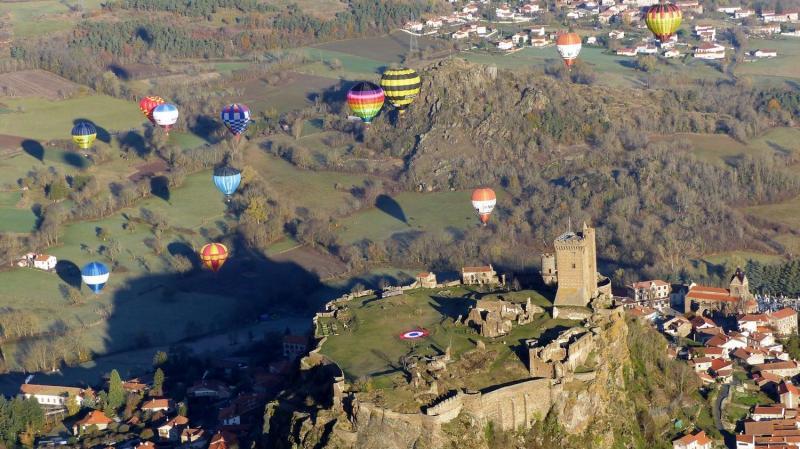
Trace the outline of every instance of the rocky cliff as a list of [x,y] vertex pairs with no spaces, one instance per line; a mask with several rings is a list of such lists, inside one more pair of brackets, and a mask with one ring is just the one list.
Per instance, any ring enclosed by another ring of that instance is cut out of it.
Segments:
[[537,439],[554,437],[562,448],[596,448],[633,447],[641,440],[636,408],[627,383],[632,364],[628,343],[629,324],[620,310],[602,310],[592,315],[585,325],[594,333],[595,348],[590,356],[590,367],[566,374],[560,379],[533,379],[480,391],[460,391],[436,405],[412,414],[399,413],[363,400],[359,393],[353,392],[342,378],[331,379],[327,386],[330,396],[327,407],[299,407],[286,403],[271,407],[266,415],[269,423],[283,422],[279,429],[272,425],[268,439],[270,447],[359,449],[462,448],[538,447]]

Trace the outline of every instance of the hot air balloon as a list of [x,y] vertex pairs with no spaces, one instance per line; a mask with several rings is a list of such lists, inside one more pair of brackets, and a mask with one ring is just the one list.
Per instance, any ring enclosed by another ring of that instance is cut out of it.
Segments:
[[177,107],[173,104],[165,103],[155,107],[152,112],[153,122],[157,125],[163,128],[166,132],[168,134],[170,130],[177,121],[179,114]]
[[399,114],[403,114],[405,110],[413,101],[420,91],[421,79],[419,75],[414,69],[406,68],[399,69],[389,69],[384,72],[380,81],[380,84],[385,94],[386,99],[398,110]]
[[369,124],[374,117],[378,114],[384,102],[385,95],[383,90],[378,86],[372,83],[364,81],[359,83],[349,90],[347,97],[347,102],[354,115],[362,119],[364,123]]
[[81,269],[81,276],[83,281],[93,292],[97,294],[103,289],[109,278],[109,270],[103,263],[97,262],[90,262]]
[[573,32],[559,34],[556,40],[556,47],[558,52],[564,61],[566,66],[571,69],[581,50],[582,45],[580,36]]
[[240,104],[231,104],[224,107],[221,113],[221,119],[224,124],[237,140],[240,138],[241,134],[245,132],[250,122],[250,110],[246,105]]
[[222,266],[228,257],[228,251],[225,245],[218,243],[211,243],[203,246],[200,251],[200,257],[204,265],[216,273]]
[[241,181],[241,171],[229,166],[222,166],[214,169],[213,178],[214,183],[219,190],[227,197],[233,194],[238,187]]
[[491,214],[495,207],[496,203],[496,193],[490,188],[478,188],[473,191],[471,199],[473,207],[479,215],[481,223],[485,226],[487,223]]
[[85,150],[90,148],[95,140],[97,132],[95,127],[92,123],[85,121],[80,121],[73,127],[71,132],[73,141],[79,148]]
[[668,41],[677,30],[681,23],[682,14],[678,6],[670,3],[660,3],[651,6],[647,11],[645,17],[645,21],[648,28],[662,43]]
[[140,110],[143,114],[151,123],[155,124],[152,113],[156,106],[166,103],[164,99],[158,96],[148,96],[141,99],[139,103]]

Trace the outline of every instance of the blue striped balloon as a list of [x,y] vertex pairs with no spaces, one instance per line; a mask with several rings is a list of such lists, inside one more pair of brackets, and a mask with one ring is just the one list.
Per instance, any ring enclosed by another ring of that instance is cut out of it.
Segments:
[[103,263],[97,262],[90,262],[83,267],[81,271],[82,280],[94,293],[98,293],[103,289],[109,278],[109,270]]
[[229,166],[222,166],[214,169],[213,180],[217,188],[226,196],[232,195],[237,189],[241,181],[241,173],[239,170]]
[[245,132],[250,122],[250,110],[246,105],[240,104],[231,104],[224,107],[221,113],[221,119],[225,125],[234,136],[237,136]]

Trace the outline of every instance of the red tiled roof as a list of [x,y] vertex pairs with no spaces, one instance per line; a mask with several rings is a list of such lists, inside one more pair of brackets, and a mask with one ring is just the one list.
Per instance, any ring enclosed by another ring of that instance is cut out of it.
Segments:
[[644,288],[649,288],[654,285],[657,286],[666,286],[670,285],[666,282],[662,280],[651,280],[649,281],[643,281],[634,283],[630,286],[635,289]]
[[732,362],[721,359],[713,359],[711,365],[711,369],[715,371],[719,371],[726,368],[730,367],[732,364]]
[[740,322],[768,322],[769,320],[768,316],[764,314],[747,314],[741,316],[736,319]]
[[696,291],[693,289],[688,292],[686,296],[687,299],[697,300],[704,301],[715,301],[734,302],[738,302],[738,299],[733,297],[728,294],[723,295],[715,293],[708,293],[700,291]]
[[783,407],[773,405],[771,406],[764,406],[758,405],[754,407],[753,413],[763,415],[783,415],[784,411]]
[[783,381],[779,386],[779,394],[789,393],[792,394],[796,395],[800,395],[800,390],[795,386],[791,383]]
[[89,426],[99,424],[108,424],[113,421],[105,415],[102,411],[97,410],[93,410],[82,419],[75,424],[82,426],[85,425]]
[[774,318],[780,319],[787,318],[793,316],[797,316],[797,312],[794,309],[790,308],[785,308],[778,311],[772,313],[771,316]]
[[711,441],[706,435],[704,431],[700,431],[693,434],[688,434],[674,441],[674,443],[680,443],[684,445],[687,445],[693,442],[700,446],[705,445],[711,442]]
[[140,407],[144,410],[149,410],[163,408],[169,408],[169,399],[153,399],[148,401]]
[[462,272],[489,272],[493,271],[491,266],[477,266],[475,267],[464,267],[462,268]]
[[792,361],[777,361],[779,362],[774,362],[755,365],[755,369],[759,371],[767,370],[784,369],[789,369],[796,368],[797,366],[796,362]]

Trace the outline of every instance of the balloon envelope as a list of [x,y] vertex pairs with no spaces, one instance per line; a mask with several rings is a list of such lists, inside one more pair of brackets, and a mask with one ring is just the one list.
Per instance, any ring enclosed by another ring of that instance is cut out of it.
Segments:
[[556,40],[556,47],[558,52],[568,67],[571,67],[581,51],[582,45],[581,39],[579,35],[573,32],[565,33],[559,35]]
[[95,141],[97,132],[95,127],[92,123],[85,121],[80,121],[73,127],[71,132],[73,141],[80,149],[89,149],[94,141]]
[[214,169],[213,180],[217,188],[225,195],[232,195],[237,189],[241,181],[241,172],[237,169],[227,166],[223,166]]
[[177,121],[179,114],[177,107],[175,105],[168,103],[157,105],[152,111],[152,115],[154,123],[168,131]]
[[242,134],[247,128],[251,120],[250,117],[250,110],[246,105],[240,104],[231,104],[224,107],[221,113],[221,120],[231,133],[235,136]]
[[153,110],[159,105],[165,103],[164,99],[158,96],[148,96],[140,99],[139,106],[140,110],[143,114],[151,123],[155,124],[152,115]]
[[219,243],[211,243],[203,246],[200,251],[200,257],[203,264],[214,272],[217,272],[228,258],[228,251],[226,246]]
[[385,97],[384,91],[378,86],[369,82],[361,82],[351,88],[347,95],[347,102],[354,115],[360,118],[366,123],[370,123],[373,118],[378,114],[383,105]]
[[97,262],[90,262],[81,269],[81,276],[83,281],[94,293],[98,293],[103,289],[109,278],[109,270],[103,263]]
[[385,94],[386,99],[402,114],[420,92],[421,80],[419,74],[413,69],[405,68],[399,69],[389,69],[385,71],[379,83]]
[[667,42],[677,30],[681,24],[682,14],[678,6],[670,3],[659,3],[651,6],[647,11],[645,17],[645,21],[648,28],[661,42]]
[[491,188],[478,188],[473,191],[471,199],[473,207],[479,215],[481,222],[485,225],[488,221],[490,216],[496,205],[496,194]]

